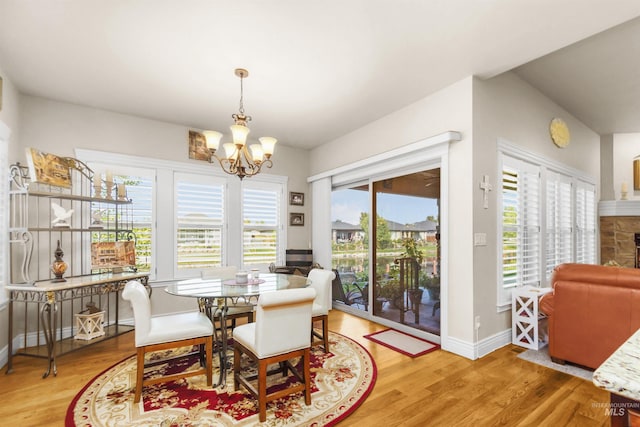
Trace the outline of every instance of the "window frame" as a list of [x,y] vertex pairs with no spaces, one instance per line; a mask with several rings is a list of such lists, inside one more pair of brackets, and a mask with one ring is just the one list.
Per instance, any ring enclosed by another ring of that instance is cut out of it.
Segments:
[[219,177],[209,175],[195,174],[175,171],[173,175],[173,179],[174,207],[173,211],[174,223],[174,260],[173,264],[174,270],[174,278],[179,278],[192,277],[200,274],[200,271],[207,268],[197,269],[198,268],[182,269],[178,268],[178,239],[179,225],[177,212],[178,206],[178,182],[186,182],[198,184],[204,184],[222,187],[222,200],[220,201],[222,209],[222,221],[220,226],[221,238],[220,236],[221,249],[220,266],[226,265],[226,253],[225,249],[227,240],[227,230],[225,218],[227,211],[225,202],[227,185],[226,179]]
[[[286,189],[282,182],[272,181],[242,181],[242,198],[244,198],[244,189],[251,189],[277,192],[278,202],[278,212],[276,213],[277,223],[274,227],[261,227],[261,229],[268,229],[272,228],[276,230],[276,258],[273,262],[277,265],[283,265],[285,257],[286,241],[283,237],[288,224],[286,218],[287,210]],[[241,255],[242,265],[251,267],[264,269],[269,264],[246,264],[244,257],[244,248],[242,246]],[[243,246],[244,246],[244,235],[245,227],[244,222],[245,212],[242,208],[241,237]]]
[[[176,277],[177,261],[174,250],[159,250],[163,248],[169,248],[174,246],[177,231],[174,216],[174,172],[216,178],[225,182],[225,212],[241,212],[241,189],[244,181],[280,184],[283,194],[287,194],[288,177],[279,175],[263,174],[241,180],[234,176],[226,174],[218,167],[202,161],[183,162],[83,149],[75,149],[76,157],[88,164],[117,165],[124,167],[136,167],[156,170],[156,183],[153,198],[152,250],[153,258],[150,279],[154,281],[171,281],[178,278],[198,277],[201,272],[193,270],[188,275]],[[225,264],[242,266],[242,215],[229,215],[225,217],[226,229],[226,246],[223,250],[226,254]],[[280,214],[281,228],[278,252],[278,263],[283,263],[287,237],[286,217],[287,207],[285,197],[280,198]]]

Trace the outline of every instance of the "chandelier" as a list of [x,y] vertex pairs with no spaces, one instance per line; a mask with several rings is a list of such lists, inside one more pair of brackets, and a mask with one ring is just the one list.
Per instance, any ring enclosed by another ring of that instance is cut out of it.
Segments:
[[258,139],[261,144],[252,144],[248,149],[246,140],[250,130],[247,126],[247,122],[251,121],[251,116],[245,115],[243,101],[243,79],[249,76],[248,70],[239,68],[234,72],[240,79],[240,92],[239,113],[231,115],[235,123],[230,126],[233,142],[223,143],[225,157],[218,156],[216,153],[223,135],[219,132],[210,130],[204,131],[207,147],[210,152],[209,162],[213,163],[213,159],[216,159],[225,173],[238,176],[242,180],[245,176],[250,177],[258,174],[263,166],[272,167],[271,159],[277,139],[272,137],[262,137]]

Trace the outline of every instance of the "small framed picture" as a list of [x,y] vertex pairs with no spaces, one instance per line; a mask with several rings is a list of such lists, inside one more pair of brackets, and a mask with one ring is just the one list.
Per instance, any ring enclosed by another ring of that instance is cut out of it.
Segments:
[[290,205],[304,206],[304,193],[294,192],[290,192]]
[[293,226],[303,226],[304,224],[304,214],[302,213],[290,213],[290,225]]

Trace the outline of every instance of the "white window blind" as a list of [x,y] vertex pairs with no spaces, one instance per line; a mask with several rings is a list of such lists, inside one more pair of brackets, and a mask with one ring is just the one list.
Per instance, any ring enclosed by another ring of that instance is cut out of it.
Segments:
[[281,233],[280,208],[282,196],[282,185],[273,183],[243,183],[242,196],[243,242],[242,254],[244,266],[255,266],[278,262],[278,255],[281,251],[280,237]]
[[546,246],[545,275],[547,280],[549,280],[555,267],[559,264],[572,261],[573,257],[573,229],[572,194],[572,178],[552,171],[547,171],[546,176]]
[[538,286],[540,281],[540,246],[541,242],[540,229],[540,172],[539,167],[516,159],[504,156],[503,160],[502,177],[502,191],[501,195],[502,205],[501,268],[502,278],[499,293],[499,303],[503,304],[511,301],[511,289],[516,286],[529,285]]
[[595,186],[578,180],[576,187],[576,262],[581,263],[593,264],[596,263],[596,215]]
[[178,174],[174,175],[176,232],[176,266],[178,271],[199,270],[222,265],[223,254],[224,196],[224,182],[198,175]]

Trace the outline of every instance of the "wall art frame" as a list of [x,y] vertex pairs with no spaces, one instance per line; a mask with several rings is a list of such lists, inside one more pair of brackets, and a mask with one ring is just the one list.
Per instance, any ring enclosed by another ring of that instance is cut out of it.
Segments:
[[289,195],[289,204],[292,205],[300,206],[304,206],[304,193],[296,192],[290,192]]
[[290,213],[289,222],[290,226],[304,226],[304,213]]
[[33,148],[26,148],[26,155],[29,171],[30,179],[34,182],[65,188],[71,188],[72,184],[69,159],[52,154],[43,152]]

